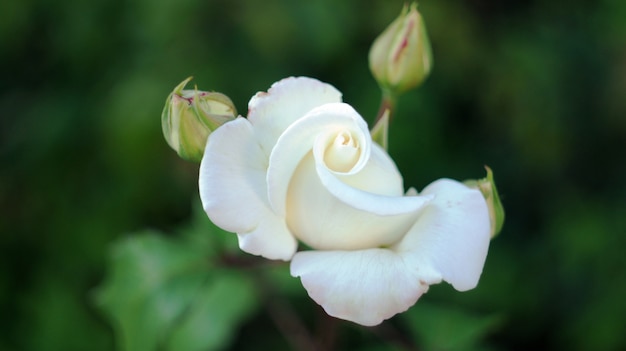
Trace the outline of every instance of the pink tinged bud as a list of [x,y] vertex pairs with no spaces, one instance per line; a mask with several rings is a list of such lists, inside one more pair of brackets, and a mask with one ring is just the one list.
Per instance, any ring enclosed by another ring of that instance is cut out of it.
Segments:
[[423,19],[417,10],[417,6],[414,2],[410,7],[405,5],[399,17],[391,23],[387,29],[375,40],[369,54],[369,62],[372,73],[382,89],[395,94],[400,94],[421,84],[430,72],[432,65],[432,54]]

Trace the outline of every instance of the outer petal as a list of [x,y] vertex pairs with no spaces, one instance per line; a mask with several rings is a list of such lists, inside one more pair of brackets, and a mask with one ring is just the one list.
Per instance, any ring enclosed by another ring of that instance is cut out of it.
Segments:
[[291,275],[299,276],[310,297],[323,307],[329,315],[367,326],[376,325],[398,313],[405,311],[428,289],[428,285],[424,283],[424,279],[431,279],[414,267],[406,264],[401,256],[387,249],[369,249],[358,251],[314,251],[298,252],[294,257],[291,264]]
[[272,259],[289,260],[297,248],[297,242],[285,226],[284,219],[277,217],[271,210],[267,199],[266,182],[267,158],[254,137],[252,125],[243,117],[220,126],[209,138],[200,167],[199,185],[200,195],[206,213],[214,223],[225,230],[239,233],[241,250]]
[[249,253],[262,256],[269,259],[280,259],[286,261],[290,260],[297,248],[297,242],[287,228],[285,220],[276,216],[272,213],[267,213],[260,221],[256,228],[250,232],[244,233],[238,233],[239,245],[242,250]]
[[274,83],[267,93],[260,92],[253,96],[249,103],[248,119],[254,126],[254,130],[263,150],[268,156],[281,134],[293,123],[315,107],[328,103],[341,102],[341,93],[332,86],[314,79],[305,77],[290,77]]
[[426,206],[414,225],[403,239],[393,249],[403,256],[406,261],[417,267],[426,267],[440,274],[443,279],[453,285],[456,290],[463,291],[474,288],[477,284],[485,262],[490,238],[490,219],[486,203],[481,193],[477,190],[471,189],[461,183],[447,179],[441,179],[432,183],[423,190],[422,195],[432,194],[436,197]]

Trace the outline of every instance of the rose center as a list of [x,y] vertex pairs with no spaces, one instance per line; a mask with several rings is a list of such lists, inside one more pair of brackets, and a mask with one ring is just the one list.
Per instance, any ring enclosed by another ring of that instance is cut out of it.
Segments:
[[326,148],[324,156],[324,161],[327,167],[332,171],[345,173],[351,170],[359,159],[360,153],[360,149],[357,140],[354,139],[349,131],[341,131],[335,138]]

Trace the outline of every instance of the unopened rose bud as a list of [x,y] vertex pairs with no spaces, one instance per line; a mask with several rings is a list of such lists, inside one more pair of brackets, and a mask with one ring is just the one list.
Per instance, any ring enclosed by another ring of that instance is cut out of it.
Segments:
[[414,2],[410,7],[405,5],[399,17],[391,23],[383,33],[374,41],[369,54],[369,63],[371,71],[382,89],[396,95],[404,92],[421,84],[430,72],[432,65],[432,56],[430,44],[422,17],[417,10],[417,6]]
[[185,86],[193,77],[189,77],[178,85],[168,97],[162,115],[162,127],[164,136],[167,142],[182,158],[190,161],[199,162],[202,158],[207,140],[210,134],[221,125],[235,118],[236,110],[231,100],[226,95],[219,93],[194,90],[183,90]]
[[491,223],[491,238],[495,237],[501,230],[504,222],[505,216],[504,209],[500,200],[493,176],[493,172],[489,167],[485,166],[487,173],[487,177],[479,180],[468,180],[463,183],[469,187],[477,189],[481,191],[487,203],[489,211]]

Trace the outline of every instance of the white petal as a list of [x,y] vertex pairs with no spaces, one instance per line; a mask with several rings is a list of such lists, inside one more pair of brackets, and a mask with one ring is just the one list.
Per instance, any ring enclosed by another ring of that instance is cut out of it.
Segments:
[[376,194],[392,196],[402,196],[404,191],[403,182],[402,177],[393,161],[386,152],[377,143],[372,143],[370,157],[365,165],[360,171],[353,174],[342,174],[335,172],[331,172],[342,182],[354,188],[359,189]]
[[[391,245],[401,239],[415,222],[421,209],[430,198],[421,196],[406,197],[380,195],[357,189],[345,184],[326,171],[327,184],[323,184],[318,175],[313,157],[310,153],[301,163],[291,179],[287,200],[287,222],[294,235],[312,248],[324,250],[354,250]],[[378,179],[383,183],[386,179]]]
[[341,131],[327,146],[326,150],[324,152],[324,162],[328,167],[334,171],[342,173],[350,172],[354,167],[360,158],[360,147],[349,131]]
[[291,261],[291,276],[300,277],[303,285],[312,299],[322,306],[329,315],[367,326],[376,325],[398,313],[405,311],[429,288],[424,282],[423,278],[429,279],[414,267],[407,265],[399,255],[387,249],[370,249],[357,251],[314,251],[298,252]]
[[253,96],[249,103],[248,119],[254,126],[255,133],[264,151],[269,155],[280,135],[294,122],[314,108],[327,103],[341,102],[341,93],[332,86],[314,79],[305,77],[290,77],[274,83],[267,93],[260,92]]
[[[259,240],[247,239],[239,242],[244,251],[270,258],[290,259],[296,249],[296,241],[284,226],[263,224],[285,220],[278,217],[272,212],[267,199],[266,181],[267,159],[254,137],[252,126],[245,118],[238,118],[223,125],[210,135],[200,167],[199,184],[200,195],[204,209],[211,220],[222,229],[241,234],[255,232],[254,238],[263,237],[274,245],[265,245]],[[266,232],[262,232],[266,228],[272,228]],[[246,234],[239,237],[244,239]]]
[[432,270],[440,273],[443,279],[453,285],[456,290],[463,291],[474,288],[477,284],[485,262],[490,239],[490,219],[486,203],[481,193],[477,190],[471,189],[461,183],[446,179],[441,179],[432,183],[423,190],[422,195],[434,195],[435,197],[423,210],[416,222],[401,242],[393,248],[414,266],[429,266]]
[[[420,209],[431,198],[422,196],[402,197],[402,180],[393,163],[382,149],[374,147],[365,122],[349,105],[338,103],[324,105],[315,109],[288,128],[280,138],[270,158],[270,168],[268,172],[269,198],[276,213],[285,213],[288,225],[294,235],[308,245],[317,249],[353,250],[391,245],[399,240],[413,224]],[[359,148],[359,158],[348,172],[336,172],[328,169],[326,152],[338,135],[348,135]],[[309,150],[313,139],[313,160]]]
[[[374,213],[383,216],[403,214],[417,211],[425,204],[432,199],[432,196],[425,195],[415,196],[387,196],[385,193],[381,194],[374,193],[375,190],[380,188],[387,189],[387,185],[379,185],[388,181],[392,186],[398,183],[397,174],[392,170],[388,170],[384,171],[375,163],[373,167],[369,168],[361,175],[354,176],[350,175],[342,176],[338,176],[329,170],[317,156],[316,158],[316,172],[321,182],[328,192],[341,201],[353,208],[359,210]],[[397,195],[401,195],[401,189],[397,188]]]
[[291,259],[297,248],[297,242],[290,232],[286,225],[285,220],[277,217],[272,214],[268,214],[267,216],[263,217],[256,228],[250,232],[244,233],[238,233],[239,245],[242,250],[251,254],[262,256],[269,259],[287,261]]
[[[239,118],[217,129],[209,138],[200,167],[199,182],[200,196],[205,210],[215,224],[226,230],[235,232],[239,231],[246,232],[255,228],[267,206],[264,201],[266,189],[265,184],[265,175],[267,164],[264,154],[254,139],[252,127],[248,121],[243,118]],[[241,205],[246,206],[246,211],[242,211]]]
[[268,194],[269,201],[276,214],[285,215],[286,211],[286,200],[288,188],[293,174],[303,158],[311,151],[317,139],[322,138],[333,138],[342,131],[349,130],[361,145],[365,145],[361,149],[360,160],[354,168],[362,167],[369,155],[369,133],[366,123],[352,107],[343,103],[329,103],[316,108],[310,111],[302,118],[290,126],[278,139],[270,157],[269,168],[267,172]]

